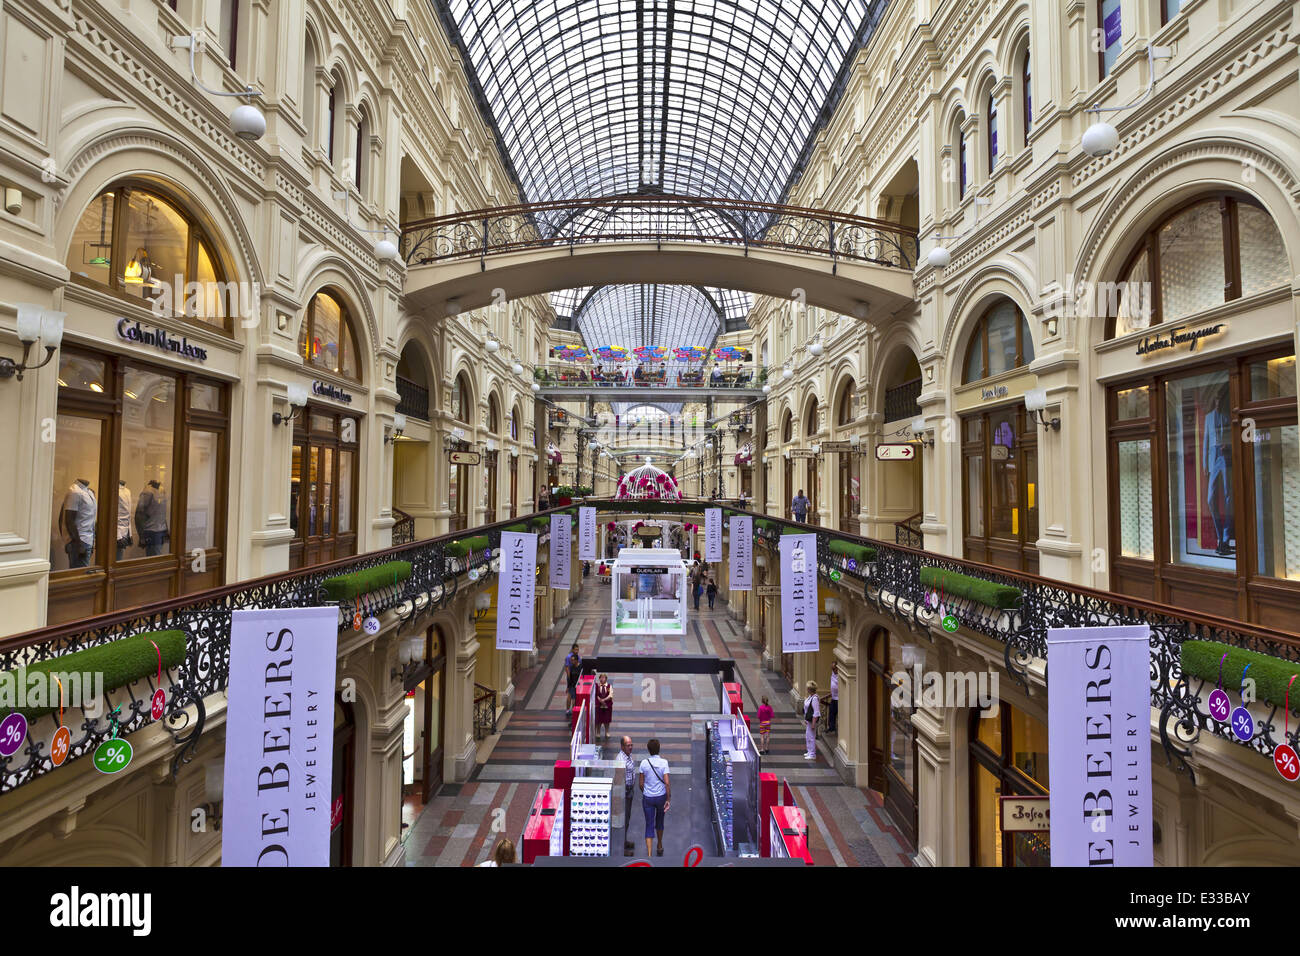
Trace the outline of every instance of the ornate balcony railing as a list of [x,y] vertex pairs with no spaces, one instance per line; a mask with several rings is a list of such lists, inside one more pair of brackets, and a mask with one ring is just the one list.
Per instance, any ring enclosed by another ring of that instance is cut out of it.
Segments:
[[[322,586],[325,579],[396,561],[411,562],[413,572],[407,580],[338,606],[340,628],[352,627],[354,612],[377,616],[393,609],[407,623],[446,607],[462,586],[461,577],[474,570],[476,575],[493,573],[502,529],[519,521],[512,519],[485,526],[243,582],[0,639],[0,672],[11,671],[140,633],[174,629],[187,632],[187,657],[178,667],[163,670],[160,683],[154,676],[119,689],[106,689],[102,697],[67,708],[61,718],[71,734],[71,746],[64,763],[86,756],[113,733],[110,712],[117,708],[117,733],[124,738],[155,722],[151,714],[151,696],[160,684],[167,692],[167,705],[161,720],[177,745],[171,761],[172,775],[192,759],[206,721],[206,697],[225,690],[228,678],[231,611],[246,608],[273,608],[329,605]],[[0,794],[16,788],[56,769],[50,754],[53,718],[33,720],[27,739],[12,756],[0,756]],[[448,553],[447,545],[470,534],[488,538],[488,547],[458,557]],[[550,538],[543,528],[538,545]]]
[[402,250],[406,263],[411,266],[532,249],[561,248],[606,242],[705,243],[736,247],[773,249],[909,269],[917,262],[917,232],[899,224],[825,210],[721,198],[663,195],[629,195],[623,196],[550,201],[484,209],[409,222],[402,226]]
[[474,713],[474,736],[476,740],[480,740],[489,735],[497,733],[497,694],[496,690],[475,682]]
[[885,409],[885,422],[904,420],[910,421],[921,415],[921,410],[916,401],[922,390],[922,379],[919,377],[886,390],[884,407]]
[[732,366],[706,370],[699,366],[670,363],[643,365],[631,362],[619,363],[567,363],[538,366],[534,379],[545,389],[571,389],[580,390],[603,389],[686,388],[713,389],[756,389],[762,387],[757,382],[755,369],[748,365]]
[[895,544],[915,549],[923,549],[923,534],[921,530],[921,511],[895,523]]
[[396,379],[397,390],[400,398],[396,411],[407,416],[427,421],[429,420],[429,394],[428,389],[410,380],[398,375]]
[[392,530],[392,542],[394,546],[412,543],[415,539],[415,526],[413,517],[397,508],[393,508],[392,512],[395,520]]

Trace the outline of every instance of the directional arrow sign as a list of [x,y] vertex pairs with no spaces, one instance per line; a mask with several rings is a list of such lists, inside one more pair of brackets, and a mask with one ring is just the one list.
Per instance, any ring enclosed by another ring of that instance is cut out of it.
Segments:
[[910,460],[915,457],[916,447],[911,443],[886,443],[877,445],[875,451],[877,460],[882,461]]

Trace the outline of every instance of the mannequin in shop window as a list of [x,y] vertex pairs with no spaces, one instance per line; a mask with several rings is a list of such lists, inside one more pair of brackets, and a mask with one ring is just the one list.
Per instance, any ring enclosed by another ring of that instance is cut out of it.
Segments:
[[169,537],[168,523],[168,501],[157,480],[150,480],[140,494],[135,514],[136,526],[148,557],[164,554]]
[[119,561],[123,559],[126,549],[132,546],[131,526],[132,496],[124,480],[119,480],[119,486],[118,495],[119,499],[116,532],[116,559]]
[[1215,396],[1204,421],[1203,466],[1208,476],[1206,501],[1216,535],[1215,555],[1226,556],[1234,553],[1231,538],[1230,518],[1232,510],[1232,501],[1228,457],[1229,424],[1224,408],[1224,395],[1221,390]]
[[81,568],[89,566],[95,544],[95,528],[97,512],[97,500],[88,479],[78,478],[69,489],[64,501],[59,520],[60,530],[69,538],[64,547],[68,556],[70,568]]

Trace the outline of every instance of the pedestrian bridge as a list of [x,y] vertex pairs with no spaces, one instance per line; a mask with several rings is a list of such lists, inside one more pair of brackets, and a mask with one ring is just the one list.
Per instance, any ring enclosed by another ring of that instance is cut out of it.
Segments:
[[402,252],[407,264],[406,298],[408,308],[437,318],[507,300],[591,285],[656,283],[721,287],[781,298],[802,299],[808,304],[878,322],[913,302],[917,235],[899,224],[810,208],[697,197],[641,195],[622,197],[527,204],[474,211],[407,223],[402,232]]

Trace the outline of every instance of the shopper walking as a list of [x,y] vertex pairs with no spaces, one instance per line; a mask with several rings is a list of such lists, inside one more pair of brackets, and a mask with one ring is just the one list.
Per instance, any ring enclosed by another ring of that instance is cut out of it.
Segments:
[[563,663],[566,670],[566,697],[565,720],[569,722],[576,700],[576,686],[580,676],[582,660],[578,645],[576,642]]
[[700,611],[700,599],[704,589],[701,578],[701,574],[697,572],[694,578],[693,587],[694,610]]
[[768,752],[771,728],[774,712],[770,705],[768,697],[763,696],[757,711],[760,735],[760,753],[766,755]]
[[709,609],[713,610],[718,589],[715,581],[711,577],[708,581],[707,590],[707,596]]
[[595,715],[596,735],[599,736],[601,727],[604,727],[605,740],[608,742],[609,726],[612,721],[613,699],[613,691],[607,674],[601,673],[595,689]]
[[833,663],[830,681],[830,701],[828,715],[828,733],[837,733],[838,702],[839,684],[838,665]]
[[806,521],[808,511],[810,504],[809,499],[805,497],[803,489],[800,489],[795,497],[792,501],[791,508],[795,521],[802,523]]
[[516,863],[516,851],[513,842],[506,837],[498,841],[493,850],[490,858],[478,864],[479,867],[498,867]]
[[807,695],[803,703],[803,718],[805,725],[806,747],[805,760],[816,760],[816,727],[817,721],[820,717],[820,701],[817,695],[817,686],[815,682],[809,680],[806,685]]
[[638,779],[643,799],[643,809],[646,824],[645,837],[647,856],[652,855],[652,838],[658,837],[654,855],[663,856],[663,836],[665,824],[665,814],[669,811],[671,792],[669,766],[666,760],[659,756],[660,742],[652,738],[647,743],[649,756],[641,761],[638,772]]
[[631,811],[636,780],[637,763],[633,755],[633,742],[630,736],[622,736],[619,758],[624,768],[625,808],[623,832],[624,836],[624,856],[632,856],[635,852],[633,839],[630,831]]

